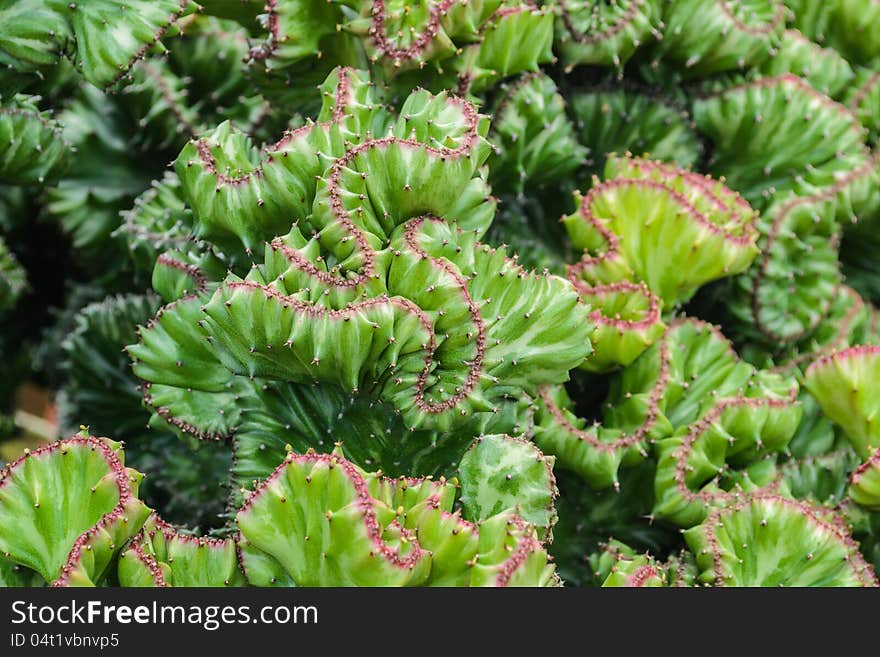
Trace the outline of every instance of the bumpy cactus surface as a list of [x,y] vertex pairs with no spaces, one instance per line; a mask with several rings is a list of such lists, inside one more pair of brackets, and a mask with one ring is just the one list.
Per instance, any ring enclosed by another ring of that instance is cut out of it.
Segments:
[[876,0],[329,0],[81,0],[8,0],[0,14],[0,586],[176,586],[875,586],[880,565],[880,330],[880,9]]

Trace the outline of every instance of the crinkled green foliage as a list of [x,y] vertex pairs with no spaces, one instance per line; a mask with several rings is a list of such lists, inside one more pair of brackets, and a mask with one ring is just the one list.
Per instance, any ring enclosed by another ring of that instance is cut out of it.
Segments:
[[[0,13],[0,459],[0,585],[164,586],[449,585],[740,586],[875,585],[880,555],[880,434],[874,429],[878,371],[876,222],[880,216],[878,10],[875,0],[635,0],[475,1],[147,0],[10,0]],[[54,410],[34,384],[52,388],[63,433],[85,424],[91,431],[55,443]]]

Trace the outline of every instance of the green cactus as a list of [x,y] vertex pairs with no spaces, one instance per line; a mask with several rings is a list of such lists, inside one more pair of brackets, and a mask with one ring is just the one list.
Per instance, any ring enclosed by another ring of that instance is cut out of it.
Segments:
[[691,554],[683,550],[680,555],[673,555],[664,563],[659,562],[648,553],[639,554],[629,546],[617,540],[612,540],[602,545],[600,551],[590,555],[589,562],[596,578],[602,586],[612,588],[623,587],[627,588],[692,587],[697,574],[696,565]]
[[6,0],[0,13],[0,458],[0,585],[202,586],[413,585],[759,586],[875,585],[880,559],[880,439],[873,427],[880,344],[877,222],[880,218],[880,37],[877,0],[423,0],[202,0]]
[[31,451],[7,466],[0,479],[0,551],[6,559],[36,572],[47,582],[57,586],[94,586],[108,577],[114,557],[147,519],[149,511],[136,496],[141,474],[124,467],[120,444],[86,435],[80,435]]
[[529,441],[501,435],[491,435],[478,438],[462,458],[458,473],[462,484],[461,504],[463,518],[475,523],[507,510],[514,510],[519,517],[543,532],[549,532],[557,520],[554,501],[558,494],[553,473],[554,458],[545,456]]
[[444,87],[456,87],[461,91],[476,91],[502,77],[537,69],[538,65],[552,59],[553,14],[529,3],[512,0],[493,0],[476,4],[455,0],[437,2],[355,1],[312,2],[307,0],[269,0],[258,20],[266,34],[265,42],[251,49],[251,58],[270,74],[294,72],[317,60],[327,60],[331,63],[362,67],[369,63],[375,64],[376,74],[388,79],[402,78],[404,86],[412,87],[419,83],[443,81]]
[[50,113],[40,110],[38,104],[39,98],[17,95],[7,102],[0,102],[0,146],[2,154],[0,158],[0,182],[23,185],[37,183],[41,184],[63,169],[70,146],[63,137],[60,125],[51,117]]
[[[596,184],[585,196],[577,198],[578,211],[562,219],[575,248],[585,250],[580,262],[569,269],[569,276],[593,285],[628,280],[641,281],[669,307],[690,299],[699,286],[716,279],[743,271],[757,254],[754,210],[736,194],[719,182],[659,162],[627,157],[613,157],[606,163],[605,182]],[[658,237],[641,240],[647,230]]]
[[682,434],[659,441],[656,447],[658,463],[655,485],[655,515],[685,527],[701,523],[712,508],[742,498],[743,494],[774,485],[777,475],[773,456],[785,449],[797,425],[798,413],[791,409],[792,397],[758,398],[741,397],[719,401],[716,406]]
[[[563,387],[542,389],[534,439],[543,452],[556,457],[558,466],[575,471],[595,488],[616,485],[619,467],[631,466],[648,457],[652,445],[693,424],[700,428],[705,426],[700,420],[705,419],[712,431],[710,440],[728,441],[711,423],[729,406],[729,429],[740,422],[747,435],[734,451],[756,446],[761,440],[756,435],[767,421],[767,437],[770,449],[784,447],[797,425],[801,410],[794,404],[797,388],[794,382],[755,368],[739,359],[726,339],[712,326],[693,320],[675,320],[663,337],[616,377],[605,404],[602,422],[589,423],[572,412],[572,405]],[[667,457],[657,477],[658,500],[664,495],[666,487],[677,488]],[[772,413],[749,413],[754,408],[775,409]],[[674,450],[676,440],[666,444]]]
[[856,69],[854,82],[848,90],[845,100],[846,104],[849,109],[869,131],[869,139],[872,143],[876,143],[880,134],[880,72],[867,68]]
[[143,57],[151,47],[161,47],[159,40],[190,6],[189,0],[126,0],[126,11],[120,11],[120,5],[112,0],[92,0],[77,3],[60,0],[14,0],[5,4],[0,13],[0,62],[13,70],[25,72],[51,67],[62,56],[67,56],[87,81],[97,86],[110,86],[122,78],[135,61]]
[[863,462],[851,475],[849,494],[856,503],[871,509],[880,509],[880,432],[875,425],[874,411],[877,406],[875,383],[880,372],[880,346],[855,346],[837,351],[814,361],[805,373],[804,385],[817,400],[824,414],[841,427],[855,452]]
[[732,3],[725,0],[685,0],[676,2],[667,2],[662,15],[664,26],[655,57],[674,65],[679,73],[689,78],[739,69],[761,63],[769,57],[780,43],[785,25],[785,6],[782,0],[738,0]]
[[703,523],[684,532],[685,539],[696,558],[700,581],[721,586],[877,586],[875,575],[859,553],[857,545],[841,526],[820,509],[774,495],[759,495],[716,510]]
[[126,457],[129,464],[148,474],[140,486],[140,497],[151,507],[158,510],[170,521],[187,524],[191,529],[215,527],[224,511],[224,498],[231,458],[231,449],[224,445],[202,446],[191,439],[183,441],[171,433],[147,429],[151,413],[142,406],[142,391],[123,348],[137,338],[137,327],[148,323],[161,304],[154,295],[122,295],[84,306],[78,313],[70,333],[62,344],[61,373],[67,383],[60,390],[58,402],[62,432],[72,432],[79,424],[87,424],[92,432],[101,434],[114,432],[116,438],[126,442]]
[[[477,241],[495,212],[479,167],[488,154],[484,121],[470,105],[456,99],[417,92],[406,101],[391,136],[370,140],[370,125],[380,134],[389,123],[362,74],[341,68],[325,84],[325,107],[318,121],[293,132],[259,156],[264,161],[234,181],[218,162],[244,162],[249,151],[221,150],[211,143],[244,144],[242,137],[222,126],[216,136],[187,146],[177,161],[183,195],[192,209],[194,234],[243,252],[266,240],[264,265],[253,267],[245,279],[209,272],[181,253],[159,257],[153,281],[157,289],[175,288],[165,299],[180,298],[162,311],[130,349],[136,374],[146,382],[146,401],[154,410],[154,422],[203,438],[222,438],[236,431],[237,481],[242,486],[267,476],[283,457],[285,444],[328,450],[339,430],[361,465],[397,472],[451,472],[464,451],[481,432],[524,431],[521,393],[534,394],[541,383],[561,382],[589,350],[589,321],[574,292],[563,279],[530,274],[499,251]],[[348,416],[353,435],[345,435],[333,422]],[[316,380],[330,390],[308,388]],[[451,199],[443,189],[461,190]],[[361,144],[343,143],[360,135]],[[301,217],[290,231],[290,217]],[[252,221],[254,207],[261,219]]]
[[555,0],[550,4],[557,14],[556,41],[563,63],[570,67],[585,64],[589,64],[620,67],[628,61],[640,46],[659,37],[662,9],[660,0],[623,0],[611,2],[596,2],[592,0]]
[[572,112],[575,117],[580,141],[588,150],[588,160],[592,171],[603,172],[608,154],[630,152],[687,167],[694,165],[702,154],[702,147],[686,105],[674,98],[666,98],[653,89],[641,87],[632,83],[613,82],[596,88],[576,92],[571,99]]
[[140,531],[119,555],[118,574],[120,585],[136,587],[170,586],[179,587],[202,587],[243,586],[244,577],[239,565],[235,541],[231,539],[219,539],[199,538],[182,534],[153,513],[146,521]]
[[808,0],[785,0],[785,4],[790,8],[796,26],[813,40],[830,46],[841,52],[848,59],[857,63],[865,63],[874,59],[880,54],[880,32],[877,28],[877,20],[880,15],[877,5],[869,0],[832,0],[820,3],[813,3]]
[[345,586],[408,585],[533,586],[554,584],[553,568],[533,529],[513,514],[493,515],[475,525],[450,512],[455,493],[449,482],[402,478],[393,480],[365,473],[338,454],[290,454],[266,481],[248,497],[235,519],[242,535],[239,544],[244,572],[251,583],[266,585],[328,585]]
[[[729,186],[763,212],[771,202],[783,199],[787,190],[802,196],[810,196],[840,183],[843,174],[854,172],[871,160],[864,142],[865,131],[857,119],[842,106],[817,91],[804,80],[790,73],[774,77],[764,77],[711,91],[694,102],[694,119],[699,129],[708,134],[714,142],[715,152],[711,167],[714,174],[725,176]],[[809,130],[804,130],[802,117],[809,117]],[[856,192],[849,192],[850,182],[846,198],[857,197]]]
[[585,155],[585,149],[578,143],[573,124],[566,114],[564,101],[552,79],[543,73],[525,74],[507,88],[503,88],[503,94],[493,108],[493,122],[490,139],[495,147],[495,157],[491,168],[493,189],[523,195],[526,189],[554,182],[569,175],[577,169]]

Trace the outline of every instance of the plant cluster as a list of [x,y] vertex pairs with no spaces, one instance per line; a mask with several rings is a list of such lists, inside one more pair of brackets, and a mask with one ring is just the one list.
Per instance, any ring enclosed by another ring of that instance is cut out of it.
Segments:
[[[880,337],[874,304],[880,302],[880,7],[873,0],[421,0],[88,0],[10,0],[0,11],[0,463],[0,585],[221,586],[875,586],[880,560]],[[35,418],[22,401],[25,381],[52,390],[57,417]]]

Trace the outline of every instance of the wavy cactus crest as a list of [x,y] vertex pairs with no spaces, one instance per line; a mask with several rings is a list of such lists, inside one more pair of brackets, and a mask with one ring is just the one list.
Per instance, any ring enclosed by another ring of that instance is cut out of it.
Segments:
[[[501,251],[478,242],[495,210],[480,168],[488,153],[485,121],[471,105],[453,97],[416,92],[405,102],[396,123],[376,101],[364,75],[343,68],[324,85],[325,107],[318,121],[291,132],[261,153],[245,149],[246,140],[226,126],[186,147],[176,163],[197,235],[243,250],[266,240],[264,261],[243,279],[233,276],[218,284],[179,252],[159,259],[153,283],[187,293],[162,311],[130,349],[136,374],[146,382],[146,398],[158,415],[186,433],[215,438],[232,434],[246,416],[280,406],[286,416],[301,404],[336,405],[340,417],[366,398],[382,404],[371,412],[401,416],[390,430],[412,456],[440,439],[424,431],[455,434],[457,443],[441,471],[449,471],[475,436],[485,431],[523,431],[522,394],[534,395],[542,383],[561,383],[589,351],[589,320],[573,289],[562,278],[527,273]],[[284,442],[319,448],[327,436],[316,437],[316,425],[291,418],[280,430],[291,438],[241,431],[235,441],[248,480],[267,476],[284,455]],[[359,440],[343,436],[357,455],[370,443],[381,445],[361,421]],[[397,466],[374,452],[371,461],[392,472]],[[315,381],[342,394],[309,390]]]
[[[690,299],[698,287],[710,281],[744,271],[757,254],[754,210],[740,196],[713,179],[659,162],[629,157],[612,157],[606,165],[605,181],[596,183],[586,196],[578,198],[579,211],[563,219],[575,247],[586,251],[582,260],[569,270],[571,275],[586,281],[609,283],[624,280],[640,280],[669,307]],[[658,236],[641,241],[647,231],[653,231]]]
[[[689,485],[713,484],[715,475],[728,474],[720,462],[699,471],[691,471],[688,463],[681,467],[689,474],[686,482],[668,457],[697,460],[707,452],[715,460],[724,458],[717,448],[733,440],[730,456],[783,449],[792,436],[801,414],[795,403],[797,383],[757,369],[740,360],[725,337],[714,327],[692,319],[674,320],[664,336],[617,376],[605,405],[603,422],[595,421],[592,427],[572,412],[572,405],[562,387],[542,389],[534,440],[545,453],[555,456],[560,467],[573,470],[595,487],[617,486],[619,468],[633,465],[646,458],[655,443],[660,457],[655,488],[661,511],[667,488],[678,504],[679,491],[703,511],[702,501],[685,488]],[[682,450],[671,448],[681,446],[680,431],[691,431]],[[734,483],[744,483],[734,471]]]
[[556,0],[551,3],[557,15],[557,46],[563,61],[569,67],[584,64],[612,65],[618,68],[625,64],[642,44],[660,36],[659,26],[662,10],[660,0],[623,0],[611,2]]
[[856,74],[848,61],[835,50],[831,48],[824,48],[810,40],[796,29],[788,29],[783,33],[781,41],[774,54],[759,66],[760,75],[773,77],[789,73],[796,75],[807,81],[813,88],[828,96],[839,99],[854,81]]
[[782,0],[683,0],[667,3],[663,14],[664,30],[658,49],[661,61],[674,63],[678,71],[689,77],[702,76],[741,68],[758,63],[768,58],[779,43],[785,26],[785,6]]
[[197,587],[243,586],[244,579],[236,551],[236,542],[232,539],[213,539],[182,534],[153,513],[119,556],[118,567],[120,584],[124,586]]
[[555,584],[553,568],[533,529],[514,514],[504,513],[487,516],[476,525],[451,512],[456,491],[448,481],[410,478],[389,479],[364,472],[338,454],[310,454],[289,454],[270,477],[249,496],[235,518],[240,530],[239,547],[243,569],[251,583],[263,585],[326,585],[543,586]]
[[685,531],[684,537],[696,557],[701,581],[721,586],[877,586],[877,581],[871,569],[858,550],[858,546],[835,518],[827,519],[828,512],[786,498],[773,495],[757,495],[730,506],[717,509],[700,525]]
[[[236,535],[223,539],[188,536],[165,522],[136,498],[140,474],[123,466],[121,444],[81,434],[30,452],[9,466],[0,477],[0,578],[17,583],[46,581],[56,586],[92,586],[117,577],[122,586],[155,586],[330,585],[542,586],[559,584],[538,531],[514,513],[509,490],[490,509],[470,504],[473,523],[454,511],[456,486],[444,479],[402,477],[393,479],[363,471],[343,457],[339,448],[331,454],[289,453],[268,479],[247,496],[235,519]],[[516,481],[547,501],[555,492],[547,463],[536,449],[523,444],[527,450],[505,460]],[[484,500],[497,481],[465,482],[469,500]],[[70,504],[54,504],[47,496]]]
[[589,556],[589,563],[597,580],[605,587],[645,588],[668,587],[680,588],[693,586],[696,575],[696,566],[690,553],[683,550],[680,556],[671,555],[666,563],[659,562],[648,553],[640,554],[624,543],[616,540],[612,540],[600,546],[602,550]]
[[661,310],[688,300],[702,284],[745,270],[757,253],[754,211],[739,196],[712,179],[659,162],[629,157],[613,157],[606,164],[606,181],[596,182],[586,196],[576,196],[579,211],[562,218],[574,247],[585,251],[581,261],[568,267],[568,277],[593,309],[595,357],[584,362],[583,368],[600,372],[630,363],[664,332]]
[[687,167],[694,165],[702,153],[702,145],[696,134],[696,128],[686,104],[674,97],[668,98],[658,93],[657,89],[647,88],[624,81],[611,83],[575,93],[571,100],[572,112],[576,120],[579,141],[588,151],[588,159],[591,170],[602,172],[608,154],[630,152]]
[[859,63],[866,63],[875,59],[880,53],[880,32],[877,28],[877,22],[880,17],[880,7],[872,0],[830,0],[820,3],[813,3],[808,0],[785,0],[785,4],[789,7],[796,27],[813,40],[825,44],[839,51],[850,60]]
[[492,161],[491,171],[494,189],[523,195],[527,187],[554,182],[574,172],[584,159],[585,149],[578,143],[573,124],[567,117],[565,102],[553,80],[543,73],[531,73],[523,76],[507,88],[493,108],[493,124],[490,138],[495,148],[496,157]]
[[[702,98],[695,103],[695,122],[715,139],[716,155],[713,170],[726,176],[729,185],[763,210],[758,225],[762,255],[746,276],[740,277],[731,309],[750,339],[774,346],[795,343],[809,336],[829,310],[841,278],[836,266],[840,224],[878,213],[880,197],[877,192],[878,166],[864,143],[865,130],[844,106],[837,104],[794,75],[787,74],[739,84]],[[792,121],[793,116],[809,117],[810,130],[803,130],[803,120]],[[785,272],[778,266],[785,262]]]
[[875,415],[879,401],[876,399],[880,374],[880,346],[853,346],[816,359],[805,372],[804,385],[817,400],[824,414],[841,427],[857,455],[864,461],[852,474],[849,490],[849,494],[857,504],[874,509],[880,508],[880,436]]
[[37,105],[38,98],[17,95],[9,102],[0,103],[0,164],[0,182],[18,184],[40,184],[64,167],[69,145],[63,138],[60,125],[51,117],[50,113],[40,111]]
[[97,86],[110,86],[122,78],[136,61],[144,56],[150,48],[161,45],[158,41],[190,6],[189,0],[126,0],[123,11],[116,0],[89,0],[77,3],[60,0],[13,0],[0,9],[0,63],[17,71],[33,71],[56,64],[60,56],[68,56],[85,79]]
[[0,554],[7,560],[36,571],[45,582],[58,586],[92,586],[104,580],[116,555],[147,519],[149,511],[136,496],[141,474],[123,466],[121,444],[85,435],[78,435],[29,452],[6,468],[0,477],[0,543]]
[[269,0],[259,21],[268,33],[265,42],[251,49],[251,60],[263,63],[268,73],[292,69],[316,58],[335,57],[348,51],[337,63],[359,65],[368,61],[378,64],[385,77],[409,76],[414,80],[432,81],[422,73],[423,68],[462,92],[479,89],[502,77],[537,69],[539,64],[552,60],[553,14],[528,2],[502,0],[474,3],[458,0],[425,0],[413,3],[396,0],[334,0],[325,4],[298,0]]

